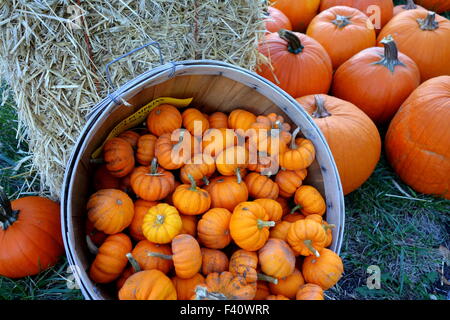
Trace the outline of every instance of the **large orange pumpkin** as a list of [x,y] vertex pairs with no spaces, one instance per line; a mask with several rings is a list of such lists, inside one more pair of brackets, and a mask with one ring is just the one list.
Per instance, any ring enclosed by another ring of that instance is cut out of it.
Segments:
[[450,200],[450,150],[449,146],[450,134],[448,127],[450,120],[450,76],[442,76],[428,80],[419,86],[404,103],[390,124],[386,137],[385,143],[388,159],[400,178],[414,189],[423,193],[440,195]]
[[282,89],[294,97],[317,93],[327,93],[331,84],[332,76],[332,65],[330,57],[323,47],[314,39],[304,34],[296,33],[282,29],[276,33],[267,34],[258,47],[260,53],[269,59],[271,64],[266,63],[260,64],[258,74],[278,85]]
[[36,274],[43,270],[55,265],[64,250],[61,233],[60,218],[60,207],[58,203],[46,198],[34,196],[23,197],[10,202],[7,198],[4,192],[0,189],[0,275],[12,278],[19,278]]
[[414,0],[407,0],[406,4],[401,4],[394,7],[394,16],[396,16],[398,14],[408,10],[412,10],[419,9],[426,10],[426,9],[419,5],[415,4]]
[[292,26],[290,21],[288,17],[280,10],[276,8],[269,6],[267,10],[266,15],[264,20],[267,32],[276,32],[282,29],[292,30]]
[[319,42],[325,49],[331,58],[334,70],[336,69],[343,63],[357,53],[364,49],[375,46],[376,42],[376,35],[374,30],[366,26],[371,23],[367,16],[360,11],[356,9],[345,6],[337,6],[328,9],[322,12],[313,19],[308,27],[306,34]]
[[333,95],[341,99],[351,102],[366,113],[374,122],[379,124],[384,123],[390,120],[403,102],[409,95],[420,83],[420,73],[416,63],[407,56],[399,52],[395,43],[391,37],[386,37],[383,42],[385,49],[374,47],[363,50],[342,64],[337,70],[334,76],[332,88]]
[[294,31],[304,32],[312,18],[316,15],[320,4],[320,0],[271,0],[270,2],[272,6],[282,11],[290,20]]
[[450,10],[450,2],[447,0],[416,0],[416,3],[422,6],[427,9],[431,10],[435,12],[440,13]]
[[392,0],[321,0],[320,11],[322,11],[334,6],[347,6],[355,8],[361,11],[370,18],[374,26],[378,31],[392,18],[393,14],[393,9],[394,5]]
[[[346,101],[327,95],[311,95],[296,99],[307,111],[312,117],[324,135],[331,150],[338,169],[343,189],[345,195],[353,191],[362,185],[369,177],[372,173],[380,157],[381,149],[381,139],[377,128],[368,116],[354,105]],[[348,142],[344,145],[342,141]]]
[[444,17],[431,12],[416,9],[418,10],[410,10],[396,16],[383,28],[378,37],[378,43],[381,44],[382,39],[388,35],[392,35],[398,47],[399,51],[411,58],[419,66],[422,82],[437,76],[450,75],[450,21]]

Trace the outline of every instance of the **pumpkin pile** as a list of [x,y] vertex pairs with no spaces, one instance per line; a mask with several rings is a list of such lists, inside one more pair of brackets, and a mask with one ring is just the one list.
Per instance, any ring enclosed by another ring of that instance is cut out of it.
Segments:
[[265,19],[267,32],[259,45],[259,52],[266,57],[257,70],[258,74],[271,81],[292,96],[311,116],[326,138],[336,163],[345,195],[359,188],[371,175],[379,161],[381,150],[381,139],[377,126],[389,127],[385,146],[389,162],[403,181],[417,191],[438,196],[449,198],[450,154],[449,140],[442,130],[447,127],[450,120],[447,106],[450,102],[448,91],[450,68],[450,20],[438,14],[450,9],[450,0],[408,0],[394,7],[393,0],[284,0],[271,2],[275,13],[272,21]]
[[257,115],[242,109],[235,109],[229,114],[219,112],[205,114],[191,107],[180,110],[172,105],[163,104],[151,110],[146,121],[146,128],[128,130],[105,142],[102,153],[102,164],[96,166],[92,183],[94,190],[87,203],[86,238],[93,257],[89,272],[91,280],[99,284],[115,283],[118,299],[206,299],[210,300],[225,299],[324,299],[323,291],[335,286],[344,271],[340,256],[327,248],[332,242],[332,230],[335,226],[324,220],[327,207],[324,198],[315,187],[303,183],[308,173],[308,168],[315,159],[315,148],[311,141],[299,136],[299,128],[293,130],[283,117],[277,114]]

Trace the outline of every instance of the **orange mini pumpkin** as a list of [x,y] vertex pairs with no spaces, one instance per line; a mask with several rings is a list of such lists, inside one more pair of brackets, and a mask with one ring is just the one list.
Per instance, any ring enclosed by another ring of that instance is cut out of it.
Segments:
[[324,293],[322,288],[315,284],[310,283],[300,286],[295,296],[296,300],[324,300]]
[[192,184],[182,184],[176,188],[173,194],[172,199],[174,206],[178,209],[180,213],[187,215],[196,215],[201,214],[205,212],[210,208],[211,204],[211,198],[209,194],[206,190],[197,187],[196,183],[192,175],[188,174],[188,177],[191,183]]
[[283,212],[283,209],[280,203],[275,200],[265,198],[255,199],[254,201],[262,206],[265,210],[268,215],[268,219],[276,222],[281,220]]
[[253,202],[243,202],[235,207],[230,220],[230,233],[232,238],[238,246],[245,250],[254,251],[259,250],[266,242],[269,236],[269,228],[275,225],[275,221],[268,221],[268,215],[260,204]]
[[182,114],[183,126],[190,132],[192,136],[202,136],[205,131],[209,128],[209,122],[207,118],[197,109],[193,108],[187,108]]
[[290,300],[290,299],[282,295],[271,295],[267,296],[266,300]]
[[333,286],[338,282],[342,275],[344,271],[342,260],[336,253],[328,249],[325,248],[321,250],[320,257],[313,256],[309,256],[305,258],[302,266],[302,273],[306,282],[316,284],[320,286],[323,290],[327,290]]
[[142,270],[146,270],[157,269],[166,274],[172,269],[173,265],[173,261],[169,259],[165,259],[152,255],[155,253],[166,255],[172,255],[171,247],[167,244],[159,244],[153,243],[147,240],[143,240],[138,242],[134,248],[131,253],[132,257],[136,260]]
[[218,153],[215,160],[216,164],[217,171],[221,174],[227,176],[236,175],[238,170],[245,169],[248,165],[249,158],[249,154],[246,148],[242,146],[233,146],[225,149]]
[[157,137],[151,134],[145,134],[140,137],[137,143],[136,159],[138,163],[142,165],[147,166],[151,164],[151,162],[155,156],[155,149],[157,138]]
[[132,173],[130,182],[134,193],[143,199],[149,201],[157,201],[165,198],[175,189],[175,180],[174,176],[171,172],[158,167],[156,158],[154,158],[150,167],[144,166],[137,167]]
[[214,159],[210,156],[202,153],[198,153],[192,157],[192,159],[183,166],[180,171],[180,178],[183,183],[186,184],[190,183],[189,175],[191,175],[197,185],[207,184],[209,183],[208,178],[214,173],[216,168]]
[[94,171],[94,176],[93,180],[94,184],[94,189],[97,191],[103,189],[119,189],[120,181],[120,179],[112,175],[106,167],[106,165],[102,165]]
[[211,181],[209,185],[205,187],[211,197],[211,208],[224,208],[232,212],[236,206],[240,203],[248,200],[248,190],[246,184],[241,180],[240,173],[236,172],[238,173],[237,177],[229,176],[228,177],[222,176],[217,177]]
[[213,208],[206,212],[202,217],[198,223],[198,238],[201,244],[209,248],[216,249],[223,249],[230,243],[231,239],[229,228],[230,218],[231,220],[231,214],[229,210],[222,208]]
[[188,131],[184,129],[180,129],[170,134],[166,133],[158,137],[155,147],[155,155],[158,160],[158,162],[164,169],[169,170],[173,170],[181,168],[182,166],[190,160],[193,155],[194,137],[190,135]]
[[173,255],[172,257],[175,269],[176,275],[181,278],[184,279],[190,278],[200,271],[202,264],[202,255],[200,247],[196,239],[190,235],[186,234],[180,234],[173,239],[171,244],[172,248]]
[[197,216],[186,215],[180,214],[180,215],[182,222],[182,228],[180,232],[180,234],[188,234],[194,237],[196,237],[197,229]]
[[168,277],[160,271],[155,269],[153,270],[147,270],[135,273],[126,280],[119,292],[119,300],[177,300],[177,295],[176,290],[170,278]]
[[303,277],[300,271],[296,267],[291,275],[278,279],[278,284],[268,283],[269,287],[272,294],[278,295],[282,295],[290,299],[294,299],[299,289],[305,282]]
[[304,256],[314,255],[318,257],[325,246],[327,239],[326,233],[321,224],[317,222],[310,219],[304,219],[292,223],[287,235],[287,241],[294,251]]
[[239,130],[239,134],[243,135],[252,125],[256,120],[256,115],[248,111],[241,109],[234,109],[230,114],[228,118],[228,127],[235,130]]
[[261,198],[274,199],[278,198],[279,192],[279,188],[277,184],[272,180],[268,177],[255,172],[253,172],[248,174],[245,178],[245,182],[247,186],[250,196],[256,199]]
[[192,277],[187,279],[183,279],[177,276],[173,277],[172,281],[175,287],[177,294],[177,300],[191,300],[191,296],[195,295],[195,290],[197,286],[205,283],[205,279],[199,272]]
[[288,170],[301,170],[306,168],[311,165],[315,158],[315,150],[314,146],[310,140],[302,138],[295,138],[301,129],[298,127],[293,133],[290,148],[284,153],[280,155],[280,166]]
[[288,232],[291,225],[291,222],[283,220],[282,221],[278,221],[275,226],[270,229],[270,238],[274,238],[279,239],[286,241],[287,235]]
[[120,178],[125,176],[129,174],[134,168],[135,162],[133,149],[129,142],[121,138],[116,137],[110,139],[106,141],[103,147],[103,158],[107,168],[111,175]]
[[300,209],[301,213],[306,216],[311,214],[315,214],[322,215],[326,212],[326,204],[324,199],[318,190],[312,186],[308,185],[301,185],[297,190],[294,195],[294,201],[296,205],[292,210],[293,213],[296,209]]
[[255,295],[255,291],[253,286],[248,284],[241,278],[232,274],[232,273],[226,271],[221,273],[211,273],[207,276],[204,287],[201,285],[196,287],[196,293],[193,299],[198,300],[249,300],[253,299]]
[[102,231],[107,234],[113,234],[121,232],[127,227],[129,226],[132,221],[134,214],[134,207],[133,202],[129,196],[122,191],[115,189],[102,189],[90,196],[87,205],[87,212],[88,218],[93,224],[96,229]]
[[209,155],[213,157],[219,154],[223,150],[233,146],[237,143],[238,138],[234,130],[225,128],[212,128],[205,131],[202,140],[203,155]]
[[295,257],[294,253],[287,243],[283,240],[277,239],[269,239],[265,244],[258,252],[258,259],[262,270],[264,274],[277,278],[281,278],[286,277],[290,275],[294,272],[295,266]]
[[148,201],[139,199],[134,202],[134,214],[133,219],[129,227],[130,236],[137,241],[144,240],[145,238],[142,231],[142,226],[144,217],[147,213],[150,208],[158,204],[158,202],[152,201]]
[[108,283],[117,279],[121,274],[125,268],[128,262],[126,254],[130,252],[132,248],[131,241],[128,236],[122,233],[117,233],[108,237],[98,250],[96,257],[90,268],[89,275],[92,280],[97,283]]
[[181,114],[177,108],[172,105],[166,104],[162,104],[152,110],[149,114],[147,118],[147,127],[151,133],[159,137],[163,134],[171,134],[175,130],[181,127],[182,123],[182,118]]
[[140,137],[140,135],[136,132],[131,130],[127,130],[119,134],[118,137],[123,139],[127,141],[132,147],[134,149],[136,149],[138,141],[138,140]]
[[211,114],[210,114],[208,118],[209,123],[209,127],[212,128],[220,129],[223,128],[228,128],[228,117],[225,113],[221,112],[215,112]]
[[295,192],[302,184],[307,175],[307,170],[305,169],[295,171],[289,170],[279,170],[275,178],[275,181],[279,187],[279,195],[285,198],[289,198],[293,196]]
[[202,272],[205,276],[209,274],[215,272],[220,273],[224,271],[228,271],[229,263],[227,255],[222,251],[215,249],[201,248],[202,256],[202,269],[201,267]]

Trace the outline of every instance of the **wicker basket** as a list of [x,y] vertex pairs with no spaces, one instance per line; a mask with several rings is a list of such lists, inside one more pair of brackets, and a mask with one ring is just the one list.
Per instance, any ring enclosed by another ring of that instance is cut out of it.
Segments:
[[[107,286],[94,284],[89,278],[87,272],[93,257],[89,253],[85,239],[86,205],[89,196],[93,193],[91,189],[92,167],[89,162],[90,156],[116,124],[150,101],[158,97],[195,98],[190,105],[207,112],[220,111],[229,112],[237,107],[246,109],[257,114],[264,114],[275,112],[284,116],[294,126],[300,126],[302,134],[314,143],[316,150],[316,160],[308,170],[308,179],[303,183],[315,186],[326,199],[327,207],[326,220],[337,226],[333,231],[333,241],[330,248],[339,254],[343,237],[345,212],[343,194],[338,172],[331,153],[325,139],[312,119],[295,100],[277,86],[252,72],[223,62],[204,60],[198,60],[165,64],[141,75],[120,87],[114,94],[114,99],[108,97],[95,107],[74,148],[66,170],[61,198],[61,211],[63,235],[68,259],[74,270],[76,279],[86,299],[116,299],[111,288]],[[119,104],[112,100],[128,102]]]

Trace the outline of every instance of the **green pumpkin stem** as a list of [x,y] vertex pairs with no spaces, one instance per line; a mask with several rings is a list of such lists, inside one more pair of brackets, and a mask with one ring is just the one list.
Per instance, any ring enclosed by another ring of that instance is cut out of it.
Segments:
[[158,162],[156,157],[155,156],[152,160],[150,167],[150,173],[146,175],[148,175],[157,176],[162,174],[158,173]]
[[413,0],[407,0],[407,3],[403,6],[402,7],[403,9],[408,10],[412,10],[417,9],[417,5],[415,4]]
[[88,161],[92,164],[104,164],[106,163],[104,159],[102,158],[94,158],[96,159],[91,159]]
[[294,214],[297,210],[302,208],[303,207],[299,204],[300,205],[297,205],[294,207],[292,209],[290,213],[290,214]]
[[331,229],[333,229],[337,226],[336,225],[332,224],[327,224],[329,225],[323,224],[322,226],[326,232],[327,231]]
[[205,185],[209,185],[210,182],[206,176],[205,175],[202,179],[202,181],[203,181]]
[[417,21],[421,30],[427,31],[431,31],[435,30],[439,28],[439,23],[435,20],[436,16],[435,12],[429,11],[428,12],[427,17],[424,19],[417,19]]
[[12,210],[12,208],[11,203],[3,189],[0,186],[0,221],[1,225],[0,225],[3,230],[5,230],[10,226],[18,219],[19,211],[17,210]]
[[257,225],[258,229],[263,229],[265,227],[274,227],[276,223],[273,221],[266,221],[259,219],[257,219]]
[[296,139],[296,137],[300,131],[300,127],[297,127],[292,134],[290,149],[297,149],[298,147],[295,141]]
[[325,107],[324,100],[322,96],[318,94],[314,96],[316,109],[317,110],[313,112],[312,115],[315,118],[323,118],[331,116],[331,115]]
[[127,253],[126,256],[134,271],[134,273],[136,273],[141,271],[141,268],[139,264],[135,258],[133,257],[131,253]]
[[236,169],[236,175],[237,183],[240,184],[241,184],[242,180],[242,177],[241,172],[239,167],[237,168]]
[[198,285],[195,290],[195,300],[228,300],[228,298],[224,295],[220,293],[210,292],[207,289],[207,288],[201,285]]
[[173,258],[173,256],[171,255],[164,254],[157,252],[150,252],[146,254],[149,255],[147,256],[159,258],[167,260],[172,260]]
[[156,218],[156,223],[161,225],[163,224],[165,220],[165,216],[163,215],[158,214]]
[[313,247],[312,242],[311,240],[305,240],[303,241],[305,245],[309,250],[311,252],[317,257],[320,257],[320,255],[318,251]]
[[197,184],[195,180],[191,174],[188,174],[188,178],[191,184],[191,188],[190,186],[189,190],[194,191],[198,191],[197,188]]
[[384,66],[389,69],[392,73],[394,73],[395,67],[398,66],[405,66],[398,58],[398,50],[394,40],[392,36],[388,35],[380,41],[384,46],[384,55],[380,61],[373,63],[375,64],[379,64]]
[[352,23],[351,22],[349,18],[352,18],[346,16],[336,15],[336,16],[335,20],[331,21],[331,22],[339,28],[343,28],[348,25]]
[[300,39],[291,31],[285,29],[281,29],[278,31],[278,35],[284,40],[288,42],[288,51],[294,54],[298,54],[302,52],[304,48],[304,47],[301,43]]
[[278,279],[261,273],[257,273],[257,279],[262,281],[266,281],[272,283],[276,285],[278,284]]

